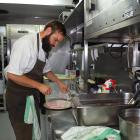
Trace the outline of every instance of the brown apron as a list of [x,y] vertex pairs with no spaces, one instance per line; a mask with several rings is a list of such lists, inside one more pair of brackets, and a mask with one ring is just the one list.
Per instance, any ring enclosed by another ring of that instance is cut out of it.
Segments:
[[[25,124],[24,121],[24,116],[26,101],[26,97],[30,95],[33,95],[34,97],[36,110],[39,121],[40,123],[39,107],[40,99],[40,95],[39,91],[33,88],[30,88],[19,85],[14,82],[10,80],[8,80],[7,85],[6,98],[7,108],[9,115],[10,120],[14,130],[16,136],[16,140],[32,140],[32,125]],[[34,80],[39,82],[43,82],[43,69],[45,65],[45,62],[43,62],[38,59],[37,58],[36,64],[35,64],[33,69],[28,73],[27,73],[24,75]],[[39,35],[37,35],[38,37],[37,36],[38,52],[39,50]]]

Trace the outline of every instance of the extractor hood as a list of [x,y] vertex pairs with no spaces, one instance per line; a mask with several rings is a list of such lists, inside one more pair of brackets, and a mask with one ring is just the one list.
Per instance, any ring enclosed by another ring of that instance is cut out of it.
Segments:
[[104,0],[85,0],[84,8],[85,12],[85,39],[96,42],[112,42],[117,43],[117,42],[121,43],[125,42],[129,42],[130,38],[138,38],[140,33],[140,0],[106,0],[109,2],[107,2]]
[[35,0],[36,1],[31,0],[25,1],[15,0],[11,1],[6,0],[2,2],[2,0],[0,0],[0,10],[3,12],[0,12],[0,25],[11,24],[45,24],[49,21],[51,20],[58,19],[59,15],[64,11],[68,11],[72,8],[74,8],[74,5],[72,0]]

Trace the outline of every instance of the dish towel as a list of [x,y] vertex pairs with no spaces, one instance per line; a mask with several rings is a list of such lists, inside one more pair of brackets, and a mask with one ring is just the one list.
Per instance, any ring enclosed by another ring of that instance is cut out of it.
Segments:
[[103,126],[75,126],[77,127],[73,127],[71,128],[67,131],[61,136],[62,140],[121,140],[120,133],[118,130]]
[[24,122],[28,124],[33,124],[32,136],[32,140],[40,140],[41,138],[41,133],[39,124],[38,119],[36,112],[34,98],[33,96],[28,96],[26,99],[26,104],[24,116]]

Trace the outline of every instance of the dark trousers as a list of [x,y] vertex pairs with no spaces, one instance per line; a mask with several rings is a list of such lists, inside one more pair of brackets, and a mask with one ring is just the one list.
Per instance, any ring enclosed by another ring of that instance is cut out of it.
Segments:
[[[8,100],[13,99],[11,105],[15,103],[16,104],[15,107],[11,108],[10,107],[10,102],[8,102],[9,104],[7,104],[7,108],[9,116],[10,121],[14,131],[16,138],[16,140],[32,140],[32,126],[33,125],[24,123],[24,116],[25,108],[25,104],[23,105],[17,104],[18,103],[14,100],[18,100],[15,98],[7,98],[7,101],[10,101]],[[37,102],[37,100],[35,103],[36,111],[38,117],[39,125],[40,123],[40,115],[39,106]]]
[[16,140],[32,140],[32,124],[28,124],[17,122],[13,121],[15,120],[10,119],[12,127],[13,127],[16,138]]
[[46,114],[46,108],[44,107],[45,99],[45,95],[44,95],[40,93],[40,106],[41,112],[42,114]]

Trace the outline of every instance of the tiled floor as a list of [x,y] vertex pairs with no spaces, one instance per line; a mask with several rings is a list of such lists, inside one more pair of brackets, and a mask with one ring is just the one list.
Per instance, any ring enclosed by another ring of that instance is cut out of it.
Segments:
[[0,140],[15,140],[15,136],[14,135],[13,130],[10,123],[7,112],[0,112]]
[[[8,113],[6,112],[0,112],[0,140],[15,140],[15,136],[13,132],[13,130],[10,123],[8,116]],[[40,140],[47,140],[47,131],[46,133],[47,129],[47,122],[46,122],[47,120],[45,115],[41,115],[41,123],[42,129],[41,127],[42,135],[42,139]]]

